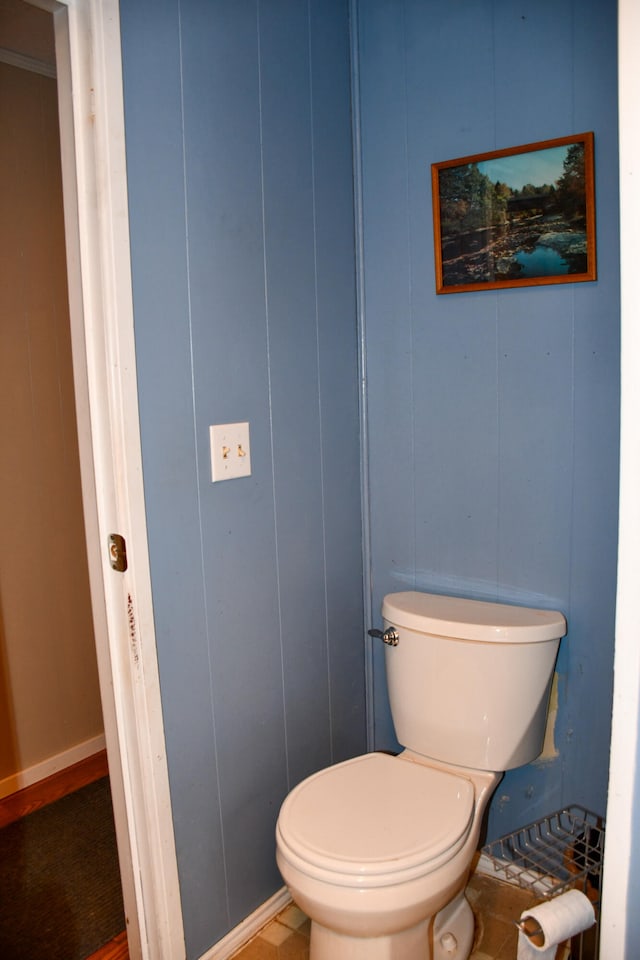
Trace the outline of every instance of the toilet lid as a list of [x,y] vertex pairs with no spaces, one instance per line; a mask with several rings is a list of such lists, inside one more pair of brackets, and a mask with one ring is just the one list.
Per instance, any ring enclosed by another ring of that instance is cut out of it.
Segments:
[[470,781],[450,773],[384,754],[372,753],[323,770],[299,784],[287,797],[281,810],[278,827],[281,840],[296,856],[317,867],[343,874],[358,875],[362,878],[401,873],[428,862],[448,860],[462,845],[470,829],[474,807],[474,788]]

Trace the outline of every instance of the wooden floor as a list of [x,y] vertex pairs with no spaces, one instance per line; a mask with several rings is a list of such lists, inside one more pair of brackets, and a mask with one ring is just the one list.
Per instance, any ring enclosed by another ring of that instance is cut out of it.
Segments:
[[[63,797],[108,775],[107,752],[103,750],[55,774],[0,800],[0,829],[29,814]],[[86,960],[129,960],[126,931],[123,932]]]
[[87,960],[129,960],[129,955],[126,932],[123,932],[99,950],[90,956]]

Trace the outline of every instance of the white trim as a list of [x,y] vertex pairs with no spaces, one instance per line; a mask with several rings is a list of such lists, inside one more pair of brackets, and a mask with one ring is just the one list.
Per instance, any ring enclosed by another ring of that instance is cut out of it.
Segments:
[[481,852],[473,871],[474,875],[491,878],[510,885],[518,889],[530,891],[541,899],[546,897],[552,887],[552,883],[548,875],[532,869],[522,870],[516,875],[513,870],[513,863],[509,861],[491,857]]
[[56,70],[55,65],[0,46],[0,62],[41,75],[54,79],[56,76]]
[[495,866],[496,862],[501,863],[504,861],[496,861],[491,859],[487,854],[480,852],[477,862],[472,872],[478,876],[493,877],[497,874],[501,880],[513,885],[517,885],[511,877],[501,875],[506,872]]
[[129,953],[133,960],[138,960],[142,955],[135,879],[124,787],[112,677],[112,666],[101,555],[90,407],[80,249],[79,186],[76,168],[74,112],[73,86],[78,67],[72,75],[69,17],[66,8],[55,3],[49,10],[54,14],[63,190],[66,252],[74,381],[84,517],[96,651],[110,778],[125,914],[128,919],[127,933]]
[[[637,609],[637,597],[640,569],[638,546],[640,539],[640,438],[638,431],[638,417],[640,413],[640,332],[638,325],[640,298],[637,282],[637,267],[640,250],[637,224],[640,213],[640,126],[637,119],[637,105],[640,94],[640,68],[637,58],[637,46],[640,39],[640,7],[636,0],[620,0],[618,29],[619,57],[621,298],[621,446],[618,575],[613,711],[609,787],[603,878],[601,937],[601,957],[624,958],[629,919],[638,905],[629,901],[629,852],[633,845],[634,825],[634,797],[637,778],[638,728],[640,713],[640,643]],[[639,865],[632,863],[634,873]]]
[[286,887],[283,887],[211,948],[201,956],[200,960],[227,960],[237,951],[244,946],[264,928],[278,914],[291,902],[291,897]]
[[26,769],[16,772],[0,781],[0,799],[7,797],[19,790],[32,785],[91,756],[104,750],[106,745],[104,735],[100,735],[75,745]]
[[[84,504],[97,652],[129,940],[131,960],[182,960],[185,948],[167,770],[152,605],[139,432],[130,261],[118,0],[68,0],[54,11],[58,65],[64,191],[72,333]],[[112,571],[107,554],[107,537],[113,531],[126,538],[129,567],[125,574]]]

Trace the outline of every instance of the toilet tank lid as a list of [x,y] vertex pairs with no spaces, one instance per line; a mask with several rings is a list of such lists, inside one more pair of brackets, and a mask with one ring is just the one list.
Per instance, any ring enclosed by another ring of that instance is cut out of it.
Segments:
[[557,611],[526,607],[411,591],[407,591],[385,595],[382,606],[382,615],[385,620],[396,626],[427,634],[484,642],[532,643],[559,639],[567,633],[565,616]]

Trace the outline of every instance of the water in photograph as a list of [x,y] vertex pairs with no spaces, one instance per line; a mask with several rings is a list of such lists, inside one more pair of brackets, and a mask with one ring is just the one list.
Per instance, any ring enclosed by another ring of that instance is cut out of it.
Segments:
[[549,276],[569,273],[569,264],[557,251],[547,246],[536,246],[532,252],[517,251],[515,258],[522,268],[518,275],[519,278]]

